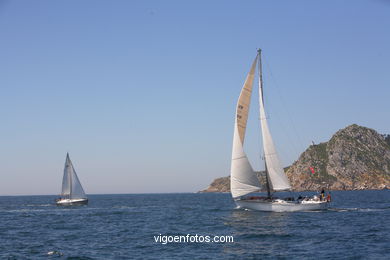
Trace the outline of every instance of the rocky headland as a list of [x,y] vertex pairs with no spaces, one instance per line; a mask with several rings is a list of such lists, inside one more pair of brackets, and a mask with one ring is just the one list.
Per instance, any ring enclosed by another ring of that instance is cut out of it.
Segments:
[[[290,167],[284,168],[294,191],[317,191],[324,187],[331,190],[351,190],[374,189],[386,189],[390,188],[390,135],[381,135],[372,129],[354,124],[336,132],[328,142],[310,145]],[[230,177],[222,177],[214,180],[207,189],[200,192],[230,192]],[[262,184],[265,179],[264,172],[258,172],[257,174]]]

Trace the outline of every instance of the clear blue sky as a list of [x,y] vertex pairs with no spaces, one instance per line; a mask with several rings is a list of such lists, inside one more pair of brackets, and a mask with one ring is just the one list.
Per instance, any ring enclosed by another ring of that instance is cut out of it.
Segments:
[[[0,1],[0,195],[31,194],[56,194],[60,192],[65,155],[69,152],[86,193],[193,192],[206,187],[214,178],[229,175],[235,105],[245,77],[258,47],[263,49],[264,56],[265,92],[271,130],[285,165],[291,164],[310,143],[327,141],[335,131],[353,123],[373,128],[382,133],[390,133],[389,113],[390,85],[390,2],[382,0],[316,1],[79,1]],[[254,99],[246,147],[254,165],[260,169],[257,107]]]

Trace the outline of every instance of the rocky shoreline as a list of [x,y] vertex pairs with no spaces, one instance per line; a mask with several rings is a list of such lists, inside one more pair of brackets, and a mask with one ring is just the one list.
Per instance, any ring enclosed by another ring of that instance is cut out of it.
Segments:
[[[294,191],[317,191],[324,187],[331,190],[375,190],[390,189],[390,136],[378,134],[375,130],[354,124],[336,132],[328,142],[318,144],[310,145],[291,166],[285,169],[285,171],[289,179]],[[200,192],[230,192],[230,176],[215,179],[208,187]],[[264,183],[264,172],[257,173],[261,183]]]

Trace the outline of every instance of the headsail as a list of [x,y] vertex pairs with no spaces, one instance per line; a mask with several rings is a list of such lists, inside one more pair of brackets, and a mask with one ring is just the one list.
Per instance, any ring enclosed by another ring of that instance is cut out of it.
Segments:
[[240,94],[237,105],[234,131],[232,155],[231,168],[231,191],[233,198],[243,196],[249,193],[259,191],[261,186],[255,172],[254,172],[244,151],[243,146],[245,137],[245,133],[249,111],[249,107],[256,67],[258,57],[255,58]]
[[65,197],[72,199],[81,198],[86,198],[86,196],[77,175],[72,163],[69,157],[69,154],[67,154],[64,170],[64,173],[62,187],[62,196]]
[[263,95],[262,86],[261,58],[259,53],[259,56],[259,92],[260,115],[262,135],[263,139],[263,144],[264,154],[268,176],[270,180],[271,189],[275,191],[290,190],[291,186],[287,177],[282,167],[275,147],[273,141],[269,128],[264,107]]

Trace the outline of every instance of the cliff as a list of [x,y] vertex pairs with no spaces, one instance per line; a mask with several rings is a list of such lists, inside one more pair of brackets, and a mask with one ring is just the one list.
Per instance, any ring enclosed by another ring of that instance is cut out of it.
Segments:
[[[377,189],[383,189],[390,188],[390,135],[380,135],[375,130],[354,124],[347,127],[336,132],[328,142],[312,145],[304,152],[300,156],[286,171],[288,177],[294,190],[298,191],[309,190],[319,190],[323,187],[333,190]],[[230,192],[230,177],[222,177],[213,181],[208,188],[201,192]],[[258,173],[258,176],[262,182],[264,174]]]

